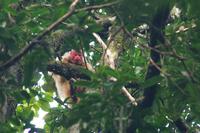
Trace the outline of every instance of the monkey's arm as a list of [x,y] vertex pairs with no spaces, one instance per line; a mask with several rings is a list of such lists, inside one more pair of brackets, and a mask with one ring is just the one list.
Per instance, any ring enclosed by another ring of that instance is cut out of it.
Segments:
[[52,77],[53,78],[55,82],[55,87],[56,85],[58,95],[63,102],[66,98],[67,98],[71,97],[70,88],[70,84],[69,80],[67,80],[61,76],[56,74],[53,74]]

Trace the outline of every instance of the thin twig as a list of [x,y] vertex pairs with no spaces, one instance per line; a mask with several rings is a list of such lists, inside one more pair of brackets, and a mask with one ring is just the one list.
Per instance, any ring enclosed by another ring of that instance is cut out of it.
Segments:
[[155,68],[159,70],[163,75],[164,73],[164,77],[165,75],[167,79],[168,78],[171,82],[173,82],[174,85],[184,94],[186,93],[174,82],[173,81],[170,76],[171,75],[163,71],[162,70],[152,59],[150,59],[150,63],[155,66]]
[[[166,55],[174,57],[178,59],[179,60],[184,60],[187,58],[182,56],[181,56],[177,54],[178,53],[171,51],[173,52],[169,52],[161,51],[155,48],[142,44],[138,45],[144,48],[147,48],[148,49],[156,52],[162,55]],[[124,27],[124,30],[127,35],[131,38],[134,38],[132,34]],[[166,46],[168,44],[167,42]]]
[[[93,35],[96,39],[102,48],[103,53],[102,54],[102,58],[103,62],[102,60],[104,66],[105,60],[105,56],[108,51],[107,52],[108,47],[98,34],[94,33],[93,34]],[[110,61],[111,60],[107,61],[110,62],[106,64],[111,64]],[[112,66],[111,68],[113,68]],[[113,64],[113,66],[114,66],[114,65]]]
[[167,76],[167,77],[171,75],[163,71],[162,70],[159,65],[155,63],[152,59],[150,59],[150,63],[154,66],[155,66],[156,70],[157,69],[166,76]]
[[137,106],[137,104],[136,100],[128,91],[125,87],[122,87],[122,90],[124,93],[128,98],[134,106]]
[[193,77],[192,73],[189,69],[185,63],[186,62],[182,60],[181,62],[183,65],[183,66],[185,69],[189,77],[193,83],[197,83],[197,80]]
[[189,77],[193,83],[196,83],[197,81],[193,76],[191,72],[189,70],[185,63],[184,58],[183,58],[177,54],[176,50],[175,50],[167,39],[165,39],[166,41],[165,40],[165,45],[167,48],[171,48],[172,50],[172,55],[178,59],[180,61],[182,61],[180,62],[184,65],[183,66],[185,69]]
[[82,55],[84,60],[84,64],[85,64],[87,70],[88,70],[86,58],[84,54],[83,43],[82,45],[82,40],[80,38],[80,47]]
[[90,46],[90,48],[99,53],[102,54],[102,52],[93,46]]
[[[92,33],[93,35],[100,45],[102,47],[103,51],[106,51],[104,50],[108,47],[107,46],[105,43],[100,37],[97,33]],[[104,52],[103,52],[103,53],[104,53]]]
[[178,33],[176,34],[186,32],[191,29],[196,28],[196,24],[192,24],[192,26],[190,27],[184,27],[183,25],[179,27],[179,29],[174,33]]
[[[104,56],[105,55],[110,51],[109,48],[104,42],[98,34],[94,33],[93,34],[93,35],[102,47],[103,49],[103,61],[105,59]],[[122,88],[121,88],[123,93],[127,96],[131,103],[135,106],[137,106],[137,103],[134,97],[129,93],[127,89],[123,86]],[[112,63],[108,63],[109,67],[114,69],[115,68],[113,64]],[[112,58],[108,58],[108,62],[114,62],[112,61],[113,59]],[[109,78],[113,80],[113,81],[117,81],[117,79],[113,77]],[[116,30],[118,31],[114,34],[116,35],[121,29],[121,27],[120,30]]]
[[76,13],[83,11],[87,11],[97,9],[108,7],[118,4],[120,1],[117,1],[109,3],[98,5],[90,6],[79,9],[76,9],[75,12]]

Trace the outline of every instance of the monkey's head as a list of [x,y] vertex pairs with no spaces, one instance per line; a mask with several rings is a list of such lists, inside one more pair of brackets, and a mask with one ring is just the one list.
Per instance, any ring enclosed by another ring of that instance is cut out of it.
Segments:
[[72,50],[70,51],[65,53],[62,57],[62,62],[65,63],[70,63],[78,65],[83,65],[83,59],[82,55],[74,50]]

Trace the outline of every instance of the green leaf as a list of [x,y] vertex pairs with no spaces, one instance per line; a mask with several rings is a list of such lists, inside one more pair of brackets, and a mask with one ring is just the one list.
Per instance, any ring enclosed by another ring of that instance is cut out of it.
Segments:
[[98,88],[99,86],[99,82],[97,81],[84,81],[79,80],[78,82],[77,80],[74,84],[75,86],[89,88]]
[[43,110],[48,112],[50,108],[49,102],[48,101],[44,99],[40,99],[38,102],[38,103]]
[[94,23],[91,23],[87,25],[88,27],[88,32],[92,33],[95,32],[99,32],[103,29],[101,25],[98,25]]
[[153,77],[147,80],[143,83],[141,85],[142,88],[147,88],[156,84],[158,84],[162,81],[162,77],[160,76],[157,76]]
[[18,116],[24,121],[26,122],[30,122],[32,120],[34,116],[34,112],[28,107],[24,108],[23,109],[21,112],[18,112]]
[[29,103],[29,102],[31,98],[31,97],[27,91],[24,90],[20,92],[21,97],[25,99],[26,99],[27,102]]

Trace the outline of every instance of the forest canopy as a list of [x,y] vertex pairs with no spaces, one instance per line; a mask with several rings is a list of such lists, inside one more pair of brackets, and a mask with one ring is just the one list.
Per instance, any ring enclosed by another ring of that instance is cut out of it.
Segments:
[[[20,133],[26,131],[32,133],[36,132],[41,133],[45,132],[56,133],[85,133],[93,132],[104,133],[153,133],[157,132],[176,133],[200,132],[200,46],[200,1],[176,0],[63,0],[0,0],[0,128],[0,132],[5,133]],[[48,72],[60,75],[65,81],[69,81],[73,96],[62,100],[57,91],[55,83],[52,77]],[[82,63],[86,65],[68,64],[63,64],[62,59],[62,55],[70,51],[75,51],[80,54],[83,59]],[[45,124],[43,128],[39,127],[31,122],[40,114],[40,109],[46,112],[44,118]],[[78,98],[80,102],[72,102],[74,97]],[[72,131],[73,126],[77,126],[76,131]],[[55,102],[57,106],[50,106]],[[89,63],[92,70],[87,67]],[[75,94],[74,91],[80,92]]]

